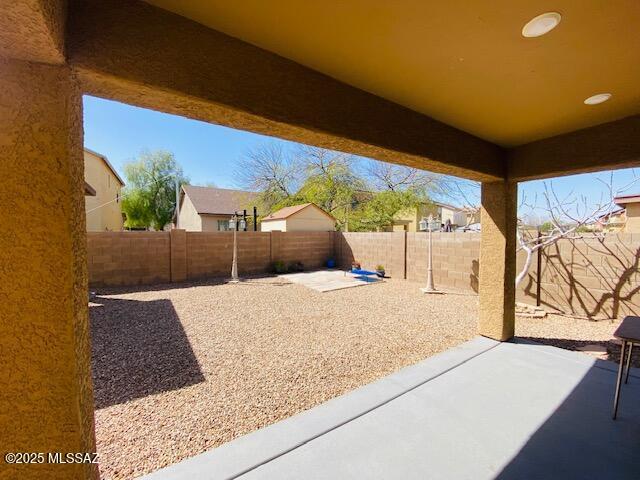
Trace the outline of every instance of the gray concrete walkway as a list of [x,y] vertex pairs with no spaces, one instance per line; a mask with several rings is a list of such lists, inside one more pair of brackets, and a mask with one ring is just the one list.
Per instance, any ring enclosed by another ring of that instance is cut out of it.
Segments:
[[616,365],[578,353],[525,342],[499,343],[479,337],[471,341],[295,416],[237,439],[218,448],[145,476],[145,480],[228,479],[495,479],[551,478],[574,479],[608,478],[623,479],[640,479],[640,373],[634,368],[628,384],[624,386],[618,420],[610,420]]

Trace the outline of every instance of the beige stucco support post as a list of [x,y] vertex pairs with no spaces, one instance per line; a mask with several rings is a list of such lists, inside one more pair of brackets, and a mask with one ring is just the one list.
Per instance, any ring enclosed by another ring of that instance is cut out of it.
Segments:
[[[0,233],[0,393],[0,452],[8,452],[95,452],[89,336],[82,142],[82,109],[81,96],[70,69],[63,65],[49,65],[0,59],[0,166],[2,218]],[[96,464],[50,464],[45,456],[44,464],[6,465],[1,459],[0,474],[3,478],[38,479],[84,479],[97,477]]]
[[501,341],[508,340],[514,336],[515,314],[516,229],[517,201],[517,183],[511,182],[482,183],[481,202],[481,237],[479,283],[479,334]]

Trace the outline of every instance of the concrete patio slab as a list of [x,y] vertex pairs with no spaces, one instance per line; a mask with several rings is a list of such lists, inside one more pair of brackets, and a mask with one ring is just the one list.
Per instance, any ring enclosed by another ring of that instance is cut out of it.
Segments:
[[640,459],[637,454],[640,437],[640,375],[636,368],[623,390],[618,421],[611,420],[611,405],[615,380],[615,365],[583,354],[527,342],[499,343],[480,337],[281,422],[247,435],[213,450],[144,477],[148,480],[207,479],[366,479],[437,479],[602,478],[631,479],[640,477]]
[[320,292],[327,292],[342,289],[368,285],[381,281],[374,277],[368,277],[355,275],[341,270],[323,270],[321,271],[316,271],[279,275],[278,277]]

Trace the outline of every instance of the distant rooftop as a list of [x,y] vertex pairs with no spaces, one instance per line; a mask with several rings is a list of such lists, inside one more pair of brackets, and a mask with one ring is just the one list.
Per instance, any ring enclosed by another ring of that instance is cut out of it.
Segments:
[[182,189],[192,202],[198,214],[212,214],[231,215],[238,211],[251,208],[256,201],[258,194],[254,192],[240,190],[184,185]]
[[614,198],[614,203],[621,206],[631,203],[639,203],[640,201],[640,194],[632,194],[634,195],[619,196]]

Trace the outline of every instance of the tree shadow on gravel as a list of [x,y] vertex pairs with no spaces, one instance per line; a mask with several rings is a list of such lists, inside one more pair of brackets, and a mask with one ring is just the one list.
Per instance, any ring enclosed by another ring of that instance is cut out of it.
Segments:
[[[534,337],[518,336],[519,339],[536,342],[537,343],[549,345],[568,350],[581,351],[580,349],[589,345],[596,345],[606,348],[606,354],[603,355],[602,359],[618,363],[620,359],[621,345],[612,341],[592,340],[580,340],[561,338],[550,338]],[[640,368],[640,348],[634,348],[632,353],[631,366]]]
[[182,388],[205,381],[197,360],[177,314],[170,300],[138,301],[95,296],[91,298],[90,315],[92,346],[92,365],[95,409],[100,409],[150,395]]

